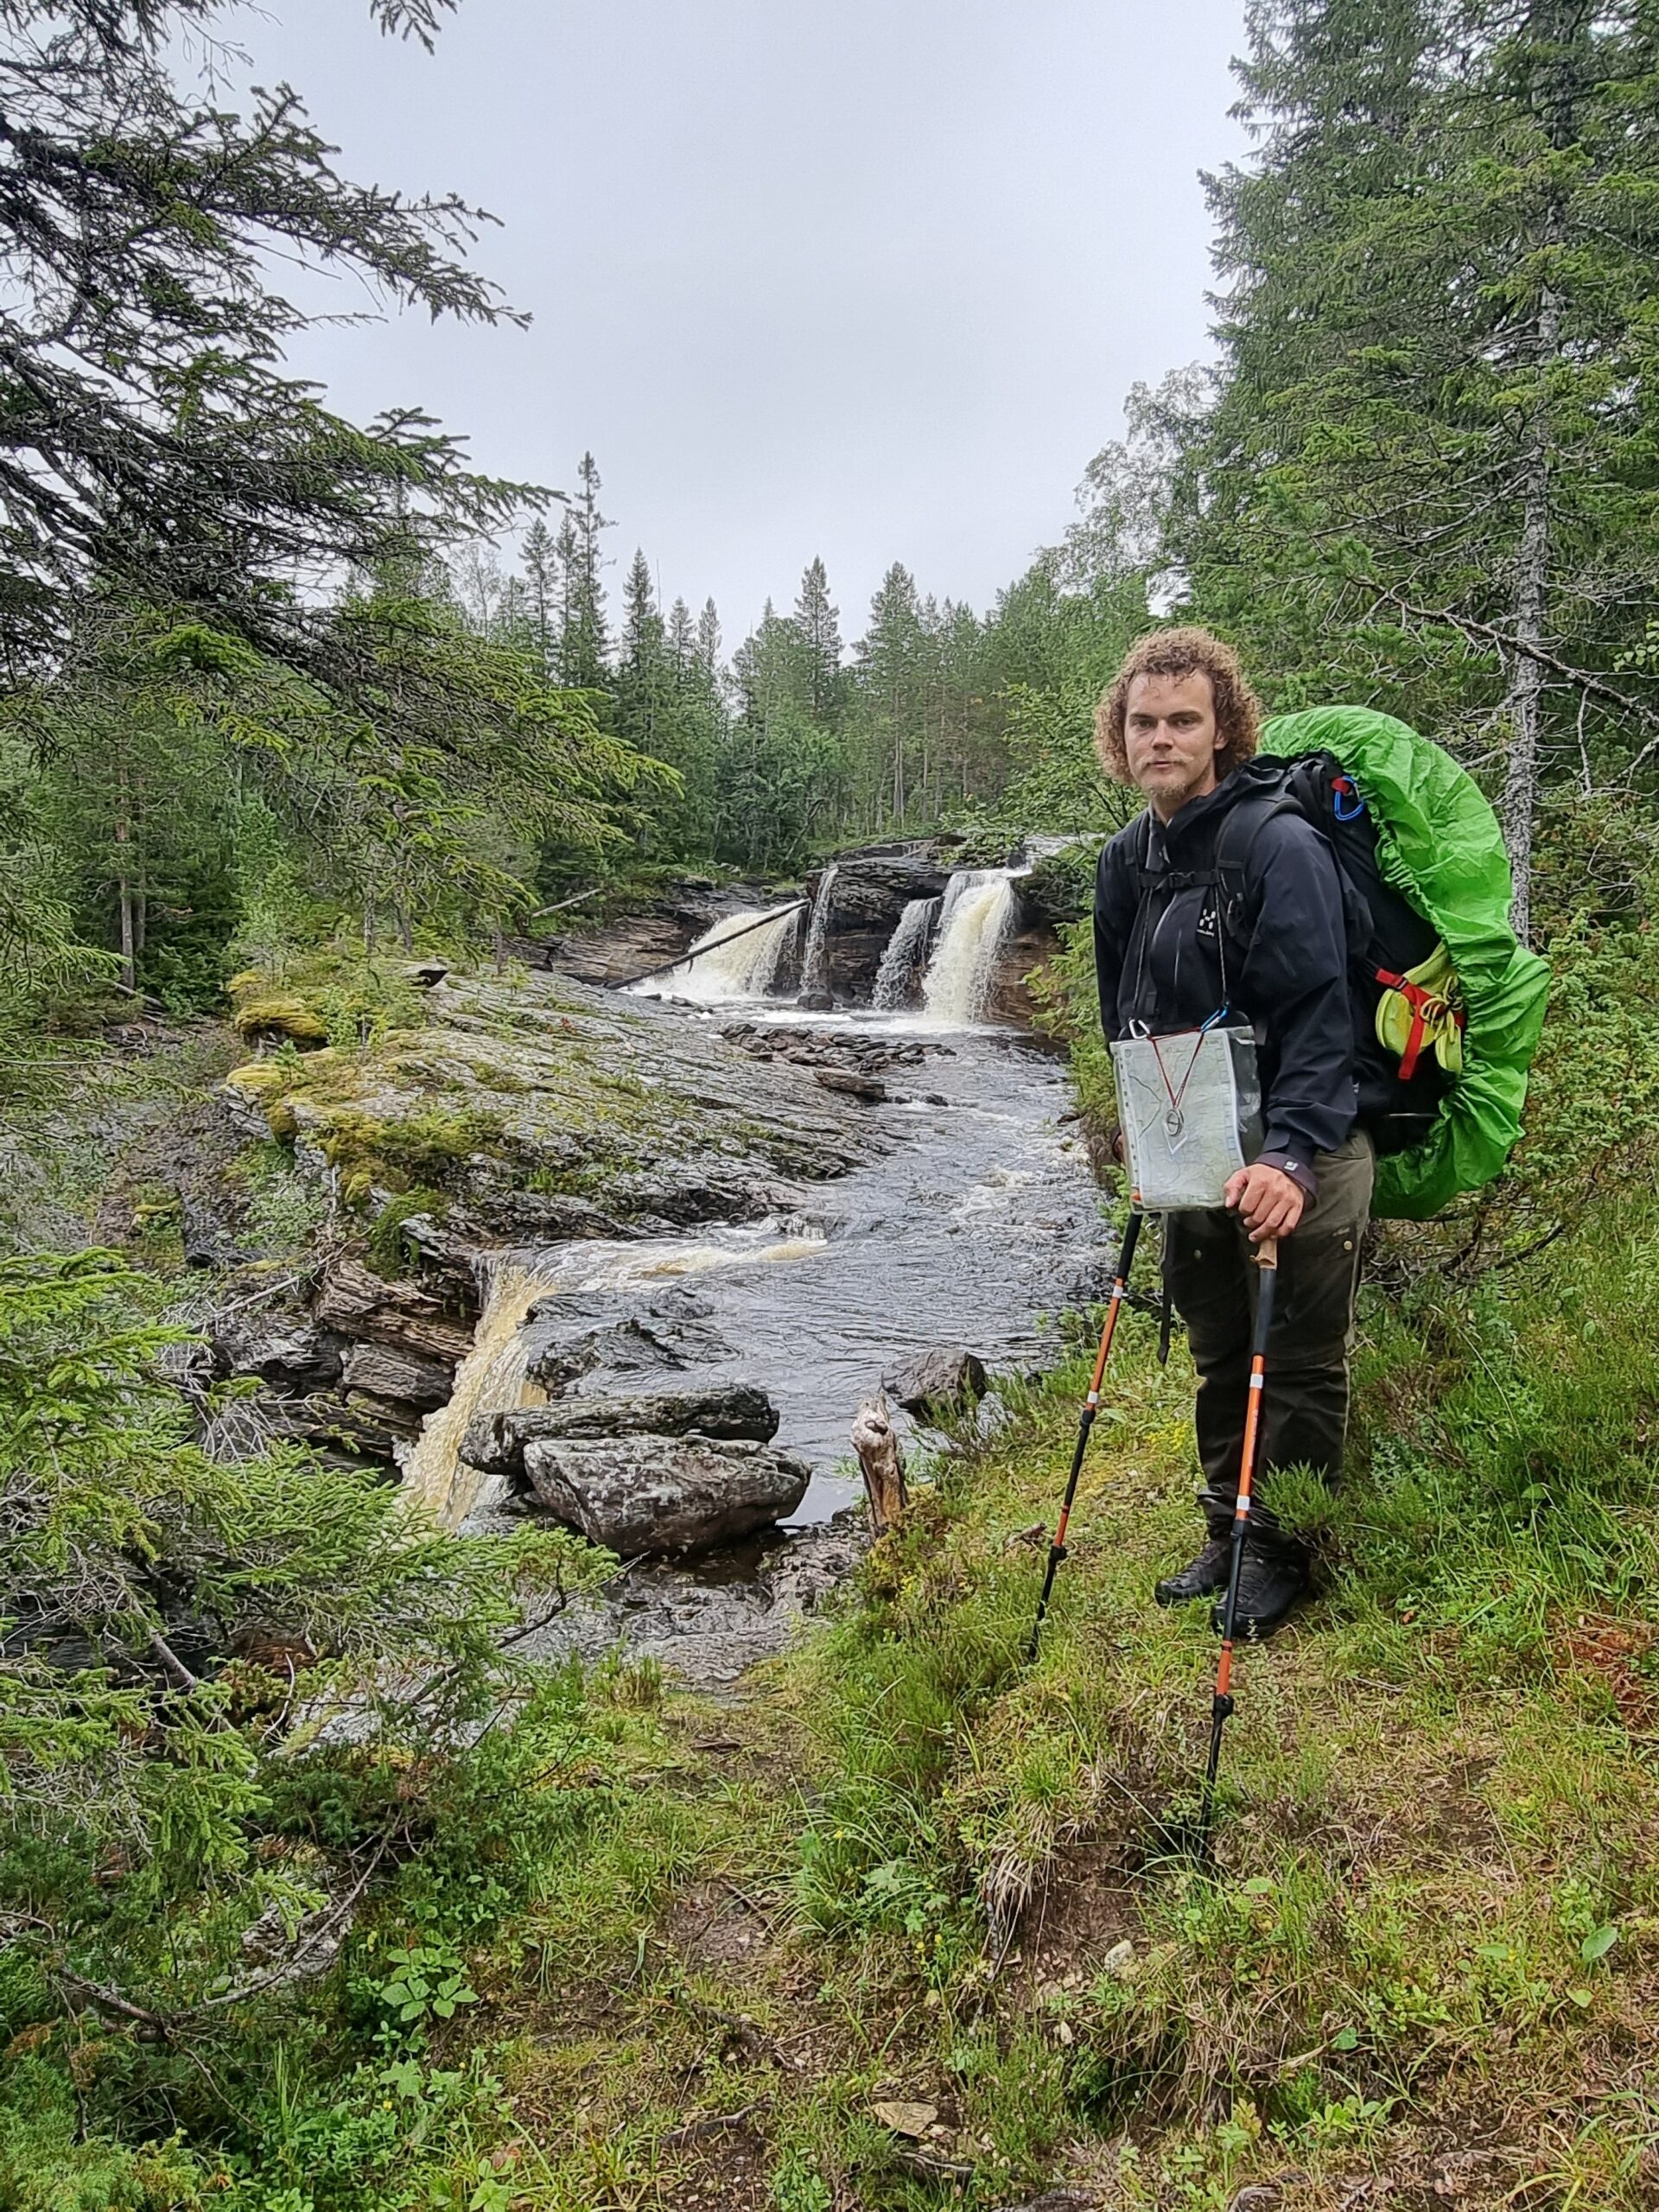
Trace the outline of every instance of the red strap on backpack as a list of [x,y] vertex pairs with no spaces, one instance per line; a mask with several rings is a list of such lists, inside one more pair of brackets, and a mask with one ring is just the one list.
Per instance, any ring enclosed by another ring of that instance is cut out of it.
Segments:
[[1427,1033],[1426,1010],[1433,1007],[1451,1012],[1459,1029],[1465,1026],[1465,1013],[1461,1007],[1447,1008],[1445,1001],[1405,976],[1380,968],[1372,970],[1375,980],[1385,988],[1395,990],[1406,1000],[1413,1012],[1406,1047],[1401,1057],[1399,1072],[1401,1081],[1409,1082],[1415,1072]]

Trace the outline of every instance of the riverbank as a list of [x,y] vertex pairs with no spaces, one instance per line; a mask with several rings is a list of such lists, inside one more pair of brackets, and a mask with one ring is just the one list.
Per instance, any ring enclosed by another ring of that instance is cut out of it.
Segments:
[[1130,1317],[1040,1665],[1020,1659],[1041,1563],[1033,1535],[1063,1482],[1084,1359],[1021,1397],[1002,1433],[952,1454],[903,1535],[877,1548],[835,1625],[715,1714],[622,1676],[632,1768],[610,1816],[477,1976],[482,2000],[468,2027],[503,2073],[514,2184],[531,2204],[819,2208],[1045,2202],[1211,2212],[1241,2207],[1638,2205],[1653,2202],[1656,2132],[1649,2031],[1659,1955],[1651,1742],[1659,1707],[1649,1605],[1656,1551],[1637,1347],[1657,1318],[1652,1271],[1632,1246],[1574,1276],[1574,1317],[1515,1331],[1524,1304],[1425,1286],[1402,1315],[1368,1306],[1356,1480],[1324,1522],[1325,1592],[1294,1628],[1242,1662],[1213,1873],[1167,1853],[1160,1827],[1193,1798],[1214,1647],[1200,1617],[1156,1613],[1147,1590],[1193,1533],[1185,1361],[1158,1370],[1149,1322]]
[[[214,1772],[230,1755],[251,1762],[212,1830],[219,1859],[100,1840],[54,1949],[29,1948],[0,1974],[0,2202],[114,2212],[378,2212],[403,2202],[496,2212],[901,2212],[1034,2204],[1144,2212],[1349,2212],[1370,2205],[1560,2212],[1652,2203],[1659,2131],[1649,2028],[1658,1977],[1659,1561],[1649,1347],[1659,1326],[1658,1198],[1639,1112],[1615,1173],[1567,1184],[1577,1101],[1647,1035],[1635,1026],[1563,1027],[1537,1101],[1534,1145],[1497,1220],[1391,1239],[1364,1300],[1352,1479],[1337,1501],[1294,1495],[1324,1564],[1320,1595],[1274,1645],[1241,1656],[1211,1868],[1170,1850],[1203,1757],[1213,1645],[1201,1617],[1153,1609],[1150,1584],[1192,1541],[1191,1379],[1179,1344],[1160,1370],[1149,1318],[1132,1312],[1112,1370],[1040,1662],[1022,1656],[1087,1368],[1090,1324],[1076,1320],[999,1381],[996,1421],[950,1424],[901,1529],[804,1594],[811,1630],[709,1700],[679,1686],[670,1639],[487,1675],[458,1732],[292,1741],[292,1668],[315,1660],[252,1615],[254,1664],[186,1690],[158,1671],[152,1732]],[[211,1178],[155,1192],[166,1135],[144,1116],[122,1219],[174,1287],[280,1298],[304,1250],[329,1264],[319,1194],[346,1171],[318,1135],[314,1174],[267,1136],[232,1163],[228,1263],[185,1268]],[[385,1576],[408,1516],[359,1467],[298,1477],[277,1458],[250,1491],[276,1549],[363,1532],[352,1573]],[[519,1024],[458,1030],[485,1043],[501,1118],[426,1156],[462,1211],[513,1183],[494,1163],[550,1120]],[[443,1536],[397,1605],[439,1602],[478,1667],[512,1614],[512,1551]],[[869,1140],[820,1199],[904,1156],[863,1103],[737,1039],[719,1046]],[[616,1135],[635,1100],[582,1059],[564,1129],[639,1181]],[[372,1029],[351,1057],[376,1085],[450,1058],[442,1020]],[[572,1546],[531,1603],[559,1649],[588,1573]],[[119,1447],[175,1454],[178,1417],[214,1402],[190,1380]],[[701,1106],[689,1090],[646,1101],[700,1171]],[[186,1455],[210,1528],[249,1526],[248,1506]],[[317,1923],[329,1948],[295,1980],[252,1967]],[[372,1157],[413,1180],[397,1133],[423,1110],[414,1095],[372,1130]],[[122,1337],[18,1374],[78,1389]],[[276,1114],[317,1081],[316,1055],[276,1048]],[[179,1558],[180,1494],[165,1457],[153,1477],[164,1557]],[[645,1013],[639,1033],[702,1053],[712,1023]],[[594,1048],[575,1001],[551,1013],[553,1055]],[[454,1234],[416,1183],[398,1235]],[[1540,1228],[1541,1192],[1573,1198],[1572,1237]],[[154,1895],[186,1943],[146,1948]],[[334,1078],[310,1094],[364,1140]],[[137,1757],[131,1726],[73,1758]],[[268,1572],[256,1546],[214,1602]],[[107,1433],[85,1429],[86,1466],[102,1478]],[[243,1993],[219,2006],[215,1942]],[[364,1006],[329,1005],[345,1047]],[[222,1064],[223,1033],[201,1034],[203,1074]],[[303,1677],[333,1699],[341,1660]],[[497,1626],[468,1625],[493,1583]]]

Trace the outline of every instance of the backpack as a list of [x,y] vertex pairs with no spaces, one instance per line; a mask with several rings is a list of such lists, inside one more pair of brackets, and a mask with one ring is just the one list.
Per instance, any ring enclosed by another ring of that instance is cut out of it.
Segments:
[[1269,816],[1292,810],[1308,821],[1331,849],[1341,878],[1357,1009],[1369,1015],[1376,1040],[1397,1058],[1405,1145],[1379,1158],[1372,1211],[1380,1217],[1427,1218],[1498,1174],[1519,1135],[1529,1068],[1541,1032],[1550,975],[1544,961],[1520,944],[1508,920],[1513,887],[1501,830],[1492,809],[1471,779],[1445,751],[1393,717],[1368,709],[1330,707],[1274,718],[1263,727],[1258,756],[1241,771],[1261,791],[1234,807],[1217,836],[1216,863],[1222,925],[1233,935],[1242,927],[1244,878],[1251,843]]

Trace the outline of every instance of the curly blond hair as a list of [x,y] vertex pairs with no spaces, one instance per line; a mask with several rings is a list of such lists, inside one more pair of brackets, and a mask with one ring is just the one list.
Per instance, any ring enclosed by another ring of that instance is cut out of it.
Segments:
[[1200,672],[1209,679],[1217,730],[1224,742],[1217,748],[1216,766],[1218,779],[1255,753],[1260,736],[1261,706],[1234,651],[1206,630],[1193,626],[1160,630],[1142,636],[1131,648],[1096,709],[1095,729],[1097,753],[1108,773],[1119,782],[1132,782],[1124,739],[1128,693],[1135,680],[1142,676],[1180,677]]

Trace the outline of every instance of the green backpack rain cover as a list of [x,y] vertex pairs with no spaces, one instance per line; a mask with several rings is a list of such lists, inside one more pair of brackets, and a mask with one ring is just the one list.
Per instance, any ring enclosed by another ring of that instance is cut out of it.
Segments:
[[1362,708],[1329,707],[1275,717],[1262,728],[1262,751],[1287,759],[1325,750],[1352,777],[1375,823],[1380,873],[1440,931],[1461,986],[1465,1014],[1463,1070],[1452,1079],[1427,1138],[1412,1149],[1379,1160],[1372,1211],[1380,1217],[1421,1219],[1435,1215],[1458,1195],[1482,1188],[1501,1171],[1519,1135],[1529,1065],[1541,1033],[1549,982],[1547,963],[1519,944],[1508,919],[1513,890],[1506,852],[1495,812],[1471,779],[1444,750],[1389,715]]

